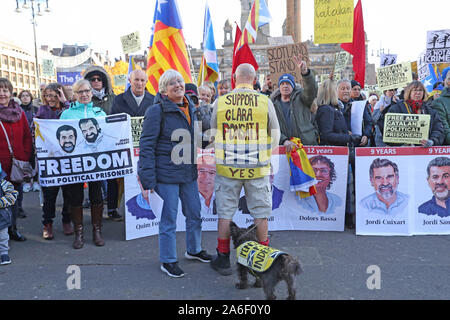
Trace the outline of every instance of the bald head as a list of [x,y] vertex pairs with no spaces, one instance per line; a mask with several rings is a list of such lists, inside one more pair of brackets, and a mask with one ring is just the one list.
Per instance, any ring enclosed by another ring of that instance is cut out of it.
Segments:
[[130,73],[130,82],[131,90],[134,94],[136,96],[140,96],[144,95],[145,91],[145,87],[147,83],[148,79],[147,74],[142,70],[135,70]]
[[236,85],[241,84],[248,84],[253,85],[256,79],[256,72],[254,68],[251,64],[243,63],[245,64],[241,64],[236,68],[235,75]]

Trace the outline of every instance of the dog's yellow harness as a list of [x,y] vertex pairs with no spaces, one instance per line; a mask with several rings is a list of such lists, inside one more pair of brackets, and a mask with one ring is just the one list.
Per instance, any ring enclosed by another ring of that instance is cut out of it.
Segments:
[[272,265],[275,260],[280,256],[286,253],[277,249],[265,246],[253,241],[248,241],[240,245],[237,249],[237,262],[242,265],[248,267],[251,271],[258,272],[264,272],[268,270]]

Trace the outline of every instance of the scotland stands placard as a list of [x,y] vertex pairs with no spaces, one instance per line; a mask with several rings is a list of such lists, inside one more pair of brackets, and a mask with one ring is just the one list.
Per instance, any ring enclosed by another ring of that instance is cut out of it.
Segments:
[[104,117],[69,120],[52,120],[34,119],[36,130],[35,138],[38,169],[40,184],[45,187],[104,180],[114,178],[119,178],[133,173],[132,154],[132,144],[130,118],[126,113]]

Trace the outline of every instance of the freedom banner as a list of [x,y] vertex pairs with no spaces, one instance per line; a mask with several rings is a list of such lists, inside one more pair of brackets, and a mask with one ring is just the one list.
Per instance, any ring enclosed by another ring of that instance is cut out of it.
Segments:
[[35,134],[36,152],[40,185],[45,187],[104,180],[123,177],[134,172],[132,162],[132,144],[130,118],[126,113],[104,117],[67,120],[34,119],[35,127]]
[[356,197],[356,235],[381,235],[390,236],[399,235],[440,234],[450,234],[450,147],[433,147],[429,148],[415,147],[399,147],[395,148],[356,148],[356,179],[355,183]]
[[382,67],[377,70],[377,82],[379,90],[382,91],[406,87],[412,80],[412,71],[410,62],[404,62],[404,63],[392,65],[386,67]]
[[315,16],[314,17],[314,44],[340,43],[351,43],[353,39],[354,3],[353,0],[315,0],[314,7]]
[[430,121],[430,115],[420,114],[387,113],[385,116],[383,142],[388,143],[415,144],[420,144],[420,140],[428,140]]

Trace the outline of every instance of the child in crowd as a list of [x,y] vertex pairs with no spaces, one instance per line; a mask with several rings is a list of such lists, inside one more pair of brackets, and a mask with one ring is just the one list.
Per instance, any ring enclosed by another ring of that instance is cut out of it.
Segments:
[[11,226],[11,211],[10,207],[15,204],[18,194],[18,192],[14,190],[14,186],[9,182],[5,180],[6,174],[2,170],[0,163],[0,265],[10,264],[11,260],[8,254],[9,247],[8,244],[9,238],[8,231],[8,227]]

